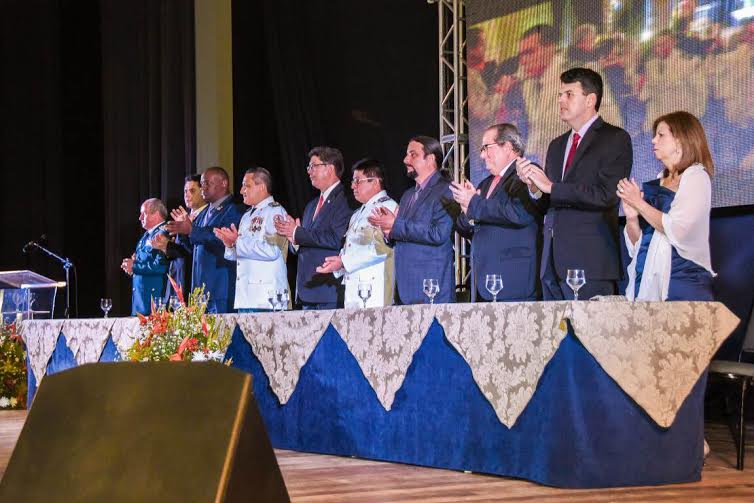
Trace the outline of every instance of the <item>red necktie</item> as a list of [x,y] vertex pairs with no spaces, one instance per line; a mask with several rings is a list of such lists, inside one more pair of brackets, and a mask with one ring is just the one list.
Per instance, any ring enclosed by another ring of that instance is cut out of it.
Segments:
[[501,180],[501,176],[499,175],[495,175],[497,176],[494,176],[492,181],[488,189],[486,196],[488,200],[497,185],[500,181]]
[[578,133],[574,133],[572,140],[572,144],[568,154],[564,170],[563,171],[563,177],[564,177],[571,165],[579,144],[580,136]]
[[324,199],[322,195],[320,195],[320,196],[317,207],[316,207],[312,220],[314,220],[318,214],[324,203]]

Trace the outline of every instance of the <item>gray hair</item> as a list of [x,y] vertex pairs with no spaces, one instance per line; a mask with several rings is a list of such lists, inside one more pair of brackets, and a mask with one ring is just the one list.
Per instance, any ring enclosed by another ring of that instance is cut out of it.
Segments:
[[151,198],[144,201],[145,210],[151,214],[157,211],[163,219],[167,219],[168,213],[167,208],[161,200],[157,198]]
[[520,156],[524,155],[525,149],[525,142],[517,128],[513,124],[507,123],[499,123],[491,126],[487,128],[487,131],[494,130],[496,131],[496,142],[501,145],[508,141],[511,145],[513,150]]

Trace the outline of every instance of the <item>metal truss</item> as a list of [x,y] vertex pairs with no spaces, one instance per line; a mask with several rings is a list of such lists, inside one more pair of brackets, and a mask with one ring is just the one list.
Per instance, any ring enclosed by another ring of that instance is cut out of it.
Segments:
[[[469,176],[468,108],[465,48],[466,36],[465,4],[463,0],[428,0],[428,3],[438,3],[439,61],[439,132],[445,155],[444,164],[451,172],[454,181],[463,183]],[[455,281],[458,288],[464,289],[470,274],[470,243],[456,233],[454,238],[455,260]]]

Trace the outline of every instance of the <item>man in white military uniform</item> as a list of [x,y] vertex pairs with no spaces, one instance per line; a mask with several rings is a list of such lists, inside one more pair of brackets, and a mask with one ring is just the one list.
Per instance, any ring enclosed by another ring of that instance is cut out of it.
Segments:
[[393,304],[394,265],[392,248],[387,245],[382,231],[367,221],[374,208],[385,207],[392,212],[396,211],[397,203],[387,195],[384,189],[384,176],[382,167],[377,161],[370,159],[362,159],[353,166],[351,186],[355,197],[362,205],[351,217],[344,244],[339,255],[326,257],[324,263],[315,270],[319,273],[332,273],[337,277],[343,276],[345,291],[344,308],[356,308],[364,306],[364,298],[359,296],[360,288],[364,297],[369,293],[365,307],[378,307]]
[[272,177],[268,170],[258,167],[247,170],[243,179],[241,193],[245,204],[252,207],[242,216],[238,230],[234,226],[215,229],[215,235],[222,240],[226,248],[224,258],[237,261],[237,277],[234,308],[241,312],[258,312],[271,310],[273,306],[270,299],[276,297],[284,302],[283,308],[287,308],[289,292],[286,267],[287,241],[276,233],[274,223],[275,217],[286,217],[286,212],[271,196]]

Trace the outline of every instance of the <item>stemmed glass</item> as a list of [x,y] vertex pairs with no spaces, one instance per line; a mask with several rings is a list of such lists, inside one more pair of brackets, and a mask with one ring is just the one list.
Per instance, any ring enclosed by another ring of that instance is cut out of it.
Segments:
[[280,311],[286,310],[288,306],[289,295],[287,287],[282,289],[276,290],[275,294],[276,294],[277,299]]
[[430,304],[433,304],[434,298],[439,292],[439,281],[436,279],[423,279],[423,290],[425,294],[430,298]]
[[12,300],[15,305],[17,313],[21,312],[21,307],[24,303],[24,291],[22,290],[16,290],[12,295]]
[[277,298],[276,291],[273,289],[268,289],[267,292],[267,299],[271,306],[273,312],[275,312],[277,307]]
[[100,301],[100,307],[104,314],[104,318],[108,318],[108,312],[111,310],[112,306],[112,299],[110,298],[101,298]]
[[364,281],[360,281],[358,284],[358,294],[359,298],[363,301],[363,306],[365,310],[366,308],[367,300],[371,297],[372,287],[371,283]]
[[571,289],[573,290],[574,294],[574,300],[578,300],[578,290],[586,283],[585,274],[584,270],[580,269],[568,269],[567,272],[566,282]]
[[493,297],[493,303],[496,302],[496,298],[498,293],[503,289],[503,283],[502,276],[497,274],[487,274],[485,280],[485,287],[490,293]]
[[179,309],[180,305],[181,305],[179,300],[177,296],[176,295],[172,295],[169,299],[169,305],[170,309],[174,312]]

